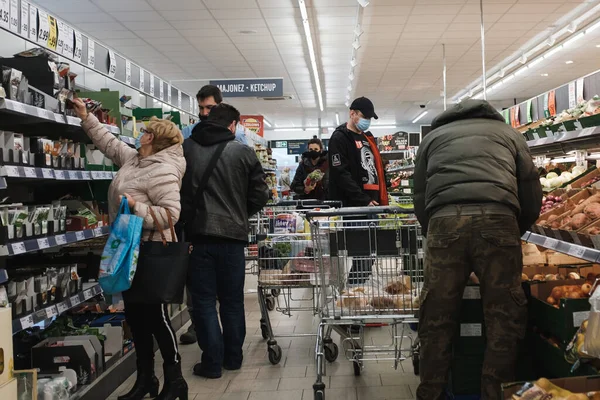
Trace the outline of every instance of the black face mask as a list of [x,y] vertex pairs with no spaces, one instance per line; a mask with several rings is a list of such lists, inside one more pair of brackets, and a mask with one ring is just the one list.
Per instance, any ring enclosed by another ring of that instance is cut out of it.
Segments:
[[314,151],[309,151],[309,152],[308,156],[312,159],[315,160],[321,157],[321,153],[320,151],[316,151],[312,150]]

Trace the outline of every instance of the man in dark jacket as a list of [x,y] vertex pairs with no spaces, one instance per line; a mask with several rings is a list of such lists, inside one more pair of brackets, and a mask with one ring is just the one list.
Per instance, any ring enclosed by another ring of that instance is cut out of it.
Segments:
[[[245,263],[244,248],[248,239],[249,227],[248,220],[250,216],[257,213],[268,201],[269,193],[265,175],[254,150],[234,140],[236,128],[241,115],[233,106],[223,103],[212,108],[208,119],[195,127],[190,138],[183,145],[187,166],[181,189],[182,214],[187,238],[194,245],[190,260],[188,284],[192,295],[194,319],[199,345],[203,352],[201,362],[194,367],[194,374],[209,378],[220,378],[223,369],[234,370],[241,368],[243,355],[242,350],[246,332],[245,325],[244,299]],[[223,332],[220,327],[216,309],[217,297]],[[204,189],[200,188],[201,182],[207,179]]]
[[345,207],[353,206],[388,205],[388,198],[383,165],[376,141],[372,134],[368,131],[372,117],[378,119],[372,102],[364,97],[359,97],[351,104],[348,122],[339,126],[332,135],[329,144],[329,162],[330,170],[329,199],[341,201]]
[[485,331],[487,342],[483,367],[481,396],[485,399],[498,399],[500,383],[513,381],[518,342],[524,337],[527,320],[526,299],[521,286],[522,258],[520,237],[538,218],[541,206],[542,192],[538,175],[525,140],[521,134],[504,123],[503,117],[485,101],[466,100],[438,116],[433,122],[433,131],[424,138],[419,148],[415,169],[415,211],[427,238],[425,265],[425,281],[421,297],[419,336],[421,343],[420,385],[416,397],[421,400],[443,399],[452,355],[453,341],[458,328],[460,306],[465,286],[472,271],[479,279],[485,319]]
[[[327,196],[329,169],[328,152],[323,150],[323,144],[316,136],[308,142],[308,151],[304,152],[300,163],[296,170],[294,178],[291,184],[291,189],[295,192],[298,199],[305,199],[326,200]],[[306,180],[309,175],[318,169],[324,175],[320,181],[307,182]]]

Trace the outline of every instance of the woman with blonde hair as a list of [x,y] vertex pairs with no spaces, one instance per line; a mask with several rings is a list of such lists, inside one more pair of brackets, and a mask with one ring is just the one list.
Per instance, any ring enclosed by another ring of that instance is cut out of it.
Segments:
[[[170,121],[152,118],[145,130],[136,139],[136,149],[131,148],[106,129],[95,116],[87,113],[86,107],[81,99],[74,99],[74,109],[82,121],[82,127],[98,149],[116,165],[120,168],[108,190],[109,216],[112,222],[117,215],[122,195],[127,198],[129,206],[134,214],[144,219],[142,237],[143,241],[153,240],[161,242],[161,235],[151,235],[157,228],[162,230],[167,241],[178,241],[171,233],[169,219],[174,224],[179,218],[181,208],[180,201],[180,189],[186,165],[182,147],[183,137],[177,126]],[[127,292],[124,292],[125,312],[126,320],[131,329],[137,357],[137,379],[130,392],[118,398],[120,400],[140,400],[148,394],[155,398],[158,394],[159,383],[154,373],[154,337],[156,339],[164,361],[164,387],[157,399],[164,400],[188,400],[188,387],[181,373],[181,358],[178,352],[176,334],[171,325],[166,304],[133,303],[127,300]]]

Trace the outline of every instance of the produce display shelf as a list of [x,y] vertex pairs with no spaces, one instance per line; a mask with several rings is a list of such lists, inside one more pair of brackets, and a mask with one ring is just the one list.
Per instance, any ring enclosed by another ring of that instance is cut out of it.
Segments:
[[[406,166],[401,166],[388,169],[386,172],[390,173],[408,170],[411,170],[415,168],[415,165],[408,165]],[[394,152],[383,152],[380,154],[394,154]]]
[[415,194],[412,188],[403,188],[399,191],[392,192],[388,193],[393,196],[403,196]]
[[95,283],[93,285],[82,291],[61,302],[39,310],[28,315],[13,320],[12,325],[12,330],[14,334],[47,320],[60,315],[86,301],[102,293],[102,290],[99,284]]
[[33,252],[53,248],[61,247],[70,244],[84,241],[107,235],[109,234],[109,226],[95,228],[79,231],[71,231],[60,234],[45,237],[20,240],[16,240],[1,246],[0,247],[0,256],[10,256]]
[[[19,114],[28,118],[28,123],[45,122],[51,122],[73,126],[80,128],[81,120],[76,117],[66,116],[47,110],[33,106],[21,103],[17,101],[6,99],[0,99],[0,113],[4,113],[9,110],[12,114]],[[117,135],[120,134],[120,129],[116,126],[105,124],[105,127],[112,133]]]
[[580,259],[595,263],[600,261],[600,250],[587,247],[552,238],[532,232],[526,232],[521,239],[527,242],[541,246],[545,248],[569,255]]
[[113,171],[93,171],[71,170],[64,170],[48,168],[17,166],[11,166],[7,165],[0,168],[0,177],[11,178],[36,179],[49,180],[81,181],[102,180],[112,180],[117,173]]
[[536,155],[552,153],[565,153],[574,150],[582,150],[595,147],[600,143],[600,127],[591,127],[573,131],[557,132],[551,136],[529,141],[527,143],[533,156]]

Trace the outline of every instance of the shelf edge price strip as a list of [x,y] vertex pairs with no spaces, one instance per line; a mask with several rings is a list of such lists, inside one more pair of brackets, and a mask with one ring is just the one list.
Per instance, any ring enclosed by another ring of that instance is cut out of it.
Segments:
[[76,231],[75,234],[77,240],[80,241],[86,240],[85,235],[83,231]]
[[75,295],[70,298],[71,307],[74,307],[80,304],[81,302],[79,298],[79,295]]
[[33,317],[31,314],[20,319],[21,328],[24,330],[25,329],[31,328],[34,324]]
[[557,246],[559,242],[557,239],[550,238],[546,237],[543,244],[543,247],[551,249],[556,249]]
[[570,245],[568,250],[567,253],[572,256],[578,258],[582,258],[584,255],[585,251],[585,247],[580,246],[576,245]]
[[57,305],[58,313],[61,314],[67,311],[69,308],[68,304],[66,302],[62,302]]

